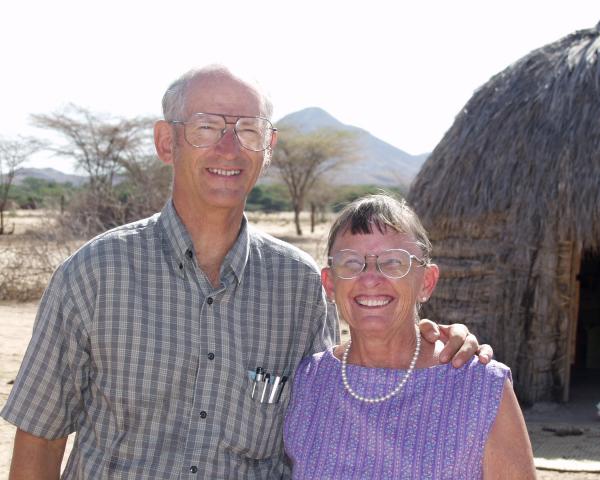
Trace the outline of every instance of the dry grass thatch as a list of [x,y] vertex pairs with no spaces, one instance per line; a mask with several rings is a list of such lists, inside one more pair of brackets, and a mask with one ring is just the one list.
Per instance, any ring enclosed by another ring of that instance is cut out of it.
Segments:
[[600,24],[595,28],[576,32],[556,42],[534,51],[493,77],[474,94],[424,165],[413,184],[408,197],[431,234],[436,261],[441,265],[442,275],[437,291],[424,313],[443,320],[469,322],[481,338],[492,343],[499,357],[513,368],[518,394],[525,401],[565,397],[569,380],[569,366],[574,354],[573,338],[577,316],[578,287],[575,279],[584,250],[600,249]]
[[589,248],[600,248],[600,24],[596,28],[576,32],[556,42],[534,51],[496,75],[475,93],[424,165],[412,186],[409,199],[424,219],[447,221],[465,218],[472,219],[491,212],[515,212],[511,219],[517,239],[528,243],[540,238],[541,231],[550,223],[560,231],[562,239],[575,236]]

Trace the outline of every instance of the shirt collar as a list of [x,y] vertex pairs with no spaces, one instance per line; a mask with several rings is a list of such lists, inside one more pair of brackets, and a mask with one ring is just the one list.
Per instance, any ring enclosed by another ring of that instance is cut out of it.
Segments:
[[238,284],[241,283],[242,276],[248,261],[250,248],[249,243],[250,243],[249,226],[246,216],[244,214],[241,224],[238,236],[234,244],[226,256],[224,261],[223,268],[229,267],[233,272],[236,277]]
[[[161,212],[159,223],[161,223],[164,237],[170,245],[176,257],[178,262],[183,262],[188,251],[194,252],[193,242],[188,232],[175,209],[172,199],[170,198]],[[236,277],[238,283],[240,283],[249,257],[250,244],[249,225],[246,217],[244,214],[240,227],[238,236],[232,247],[227,254],[224,260],[221,270],[221,277],[223,277],[230,268]]]
[[170,198],[161,212],[159,221],[162,227],[164,237],[170,245],[178,261],[182,261],[188,250],[193,251],[193,244],[190,236],[187,230],[183,224],[176,211],[171,198]]

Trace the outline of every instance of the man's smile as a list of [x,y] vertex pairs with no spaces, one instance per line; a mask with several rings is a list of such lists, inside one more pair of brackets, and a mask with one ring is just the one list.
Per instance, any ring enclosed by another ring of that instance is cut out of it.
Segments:
[[215,175],[222,176],[235,176],[240,174],[241,170],[237,169],[233,169],[211,168],[207,168],[208,172]]

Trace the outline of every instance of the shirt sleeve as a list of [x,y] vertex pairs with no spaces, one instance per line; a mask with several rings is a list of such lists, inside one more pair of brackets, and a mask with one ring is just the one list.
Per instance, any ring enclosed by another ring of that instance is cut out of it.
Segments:
[[324,351],[332,345],[340,343],[340,336],[339,325],[336,310],[333,305],[327,302],[324,290],[321,284],[320,277],[318,277],[318,281],[314,288],[316,300],[311,320],[314,328],[313,340],[309,346],[309,350],[304,353],[304,357]]
[[65,276],[64,263],[54,274],[42,298],[34,325],[32,337],[23,360],[9,398],[0,415],[6,420],[24,431],[43,438],[52,439],[61,438],[76,430],[77,420],[82,410],[82,393],[87,387],[89,357],[88,336],[69,291]]

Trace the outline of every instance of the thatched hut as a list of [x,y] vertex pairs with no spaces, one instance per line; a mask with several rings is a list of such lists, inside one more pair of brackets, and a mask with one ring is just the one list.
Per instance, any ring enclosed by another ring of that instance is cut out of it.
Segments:
[[600,24],[597,28],[580,31],[532,52],[493,77],[474,94],[426,162],[412,185],[409,198],[430,232],[434,246],[434,256],[442,271],[440,283],[425,312],[435,318],[468,323],[482,340],[492,344],[498,357],[513,369],[517,394],[526,403],[550,399],[567,400],[572,367],[596,368],[600,378],[600,144]]

